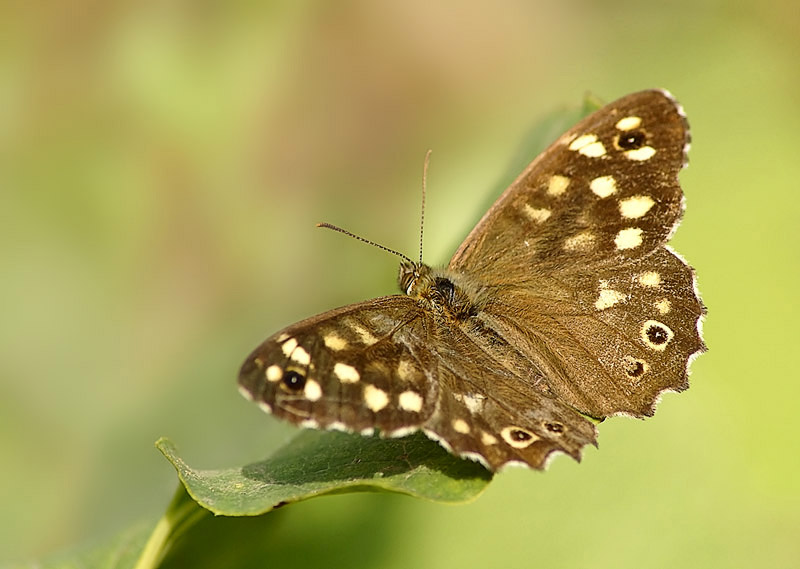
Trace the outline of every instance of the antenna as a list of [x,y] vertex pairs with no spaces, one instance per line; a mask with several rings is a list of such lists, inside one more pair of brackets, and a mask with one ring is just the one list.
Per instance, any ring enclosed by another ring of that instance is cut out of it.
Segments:
[[369,240],[332,224],[323,222],[324,223],[317,223],[315,227],[331,229],[338,232],[368,244],[395,255],[414,265],[416,264],[409,258],[403,254],[397,251]]
[[430,162],[430,156],[432,151],[429,149],[426,153],[424,161],[422,185],[422,197],[420,223],[419,264],[415,263],[407,256],[397,251],[372,241],[332,224],[325,222],[317,223],[316,227],[330,229],[395,255],[406,261],[415,267],[422,264],[423,244],[424,217],[425,211],[426,184],[428,167]]
[[432,150],[428,149],[425,156],[423,169],[422,188],[422,197],[420,223],[420,232],[419,255],[419,263],[422,264],[423,256],[423,235],[424,227],[425,207],[426,189],[427,173]]

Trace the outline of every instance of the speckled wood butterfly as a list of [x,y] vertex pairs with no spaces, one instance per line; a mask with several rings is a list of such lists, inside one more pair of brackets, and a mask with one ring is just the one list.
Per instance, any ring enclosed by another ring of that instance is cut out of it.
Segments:
[[678,225],[685,204],[677,175],[685,164],[690,132],[682,109],[666,91],[648,90],[623,97],[584,118],[535,159],[500,197],[463,242],[444,270],[405,260],[400,265],[399,282],[403,295],[387,296],[344,307],[299,322],[270,337],[247,358],[238,377],[241,391],[265,410],[300,426],[399,437],[420,429],[455,455],[476,460],[492,470],[515,463],[541,469],[555,450],[579,459],[583,445],[596,443],[595,421],[616,414],[651,416],[661,392],[686,390],[689,362],[704,349],[700,327],[705,310],[697,292],[693,271],[666,243]]

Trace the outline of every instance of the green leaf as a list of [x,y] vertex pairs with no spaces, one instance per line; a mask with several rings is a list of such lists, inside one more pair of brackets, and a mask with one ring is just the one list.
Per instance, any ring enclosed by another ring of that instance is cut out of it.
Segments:
[[477,463],[456,458],[422,434],[396,439],[385,439],[334,432],[304,431],[266,460],[241,467],[217,470],[200,470],[189,467],[178,454],[174,444],[165,438],[155,444],[175,468],[189,495],[199,504],[217,515],[236,516],[251,516],[263,514],[280,505],[331,493],[363,491],[384,491],[401,493],[440,502],[464,502],[478,497],[493,476]]

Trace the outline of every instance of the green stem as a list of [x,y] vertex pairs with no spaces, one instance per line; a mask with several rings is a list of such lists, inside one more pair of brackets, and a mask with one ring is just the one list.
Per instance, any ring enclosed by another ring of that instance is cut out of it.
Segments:
[[180,484],[171,502],[166,511],[154,528],[136,564],[134,569],[156,569],[177,539],[188,529],[210,513],[198,505],[188,494],[183,485]]

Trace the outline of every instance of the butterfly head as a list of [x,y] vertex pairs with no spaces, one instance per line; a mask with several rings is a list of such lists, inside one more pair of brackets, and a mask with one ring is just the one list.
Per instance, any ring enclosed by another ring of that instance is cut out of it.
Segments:
[[420,263],[416,263],[407,259],[403,259],[400,264],[398,278],[398,284],[402,292],[409,296],[414,296],[414,292],[420,280],[422,273],[428,274],[430,271],[429,267]]

